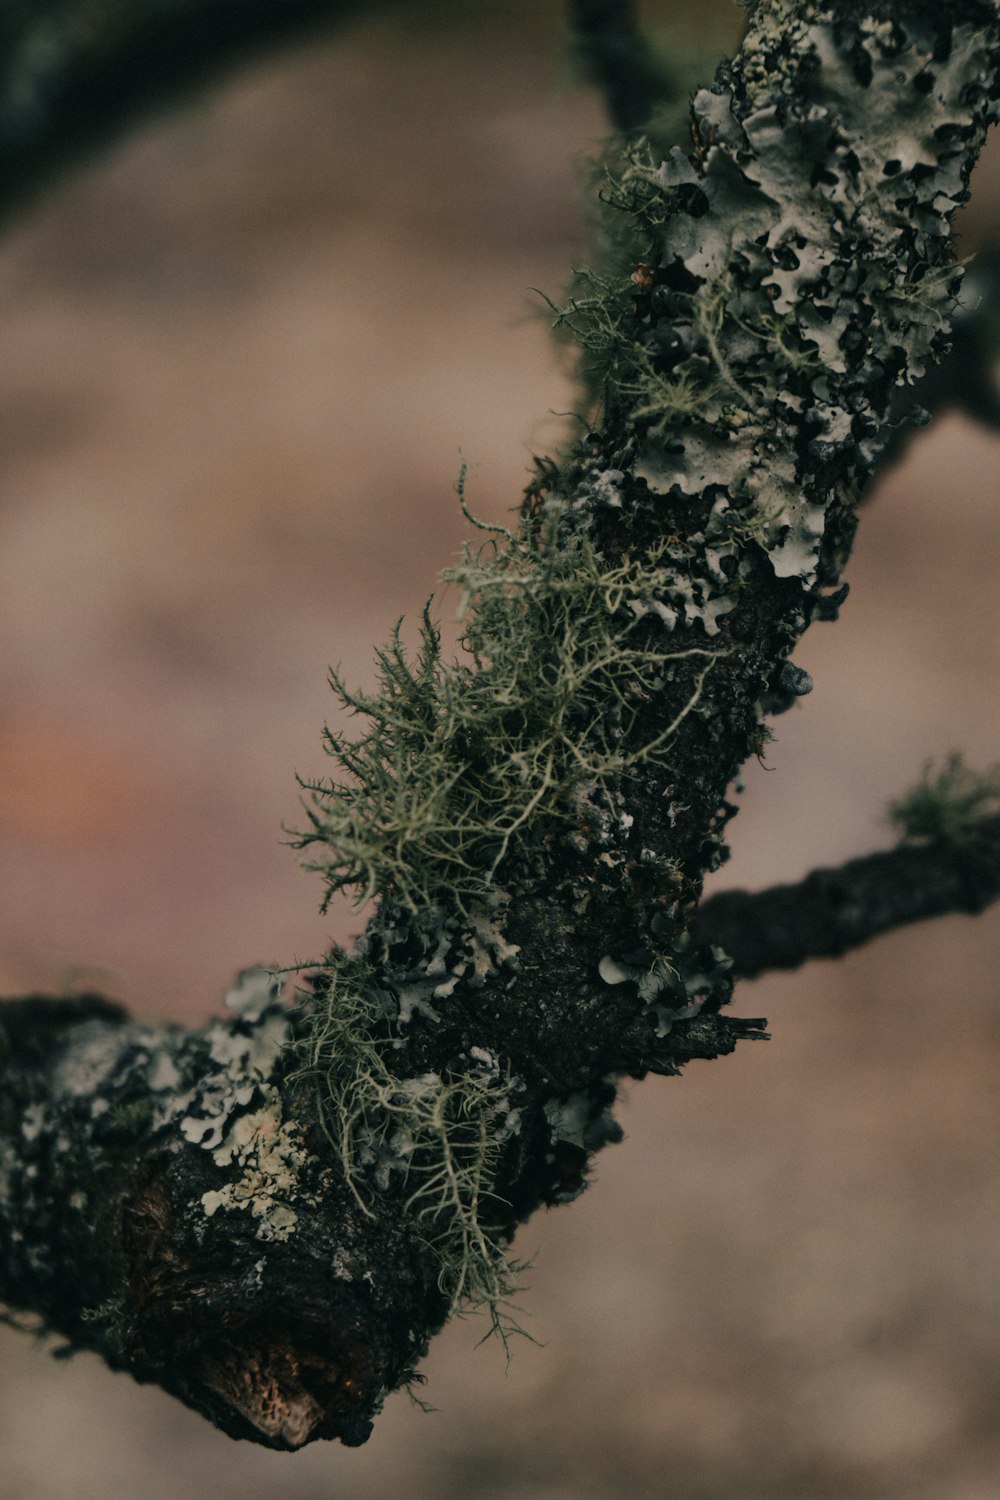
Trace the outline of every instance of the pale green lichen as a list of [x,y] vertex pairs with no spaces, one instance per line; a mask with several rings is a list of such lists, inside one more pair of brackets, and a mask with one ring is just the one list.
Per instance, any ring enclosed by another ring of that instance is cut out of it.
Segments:
[[[671,624],[679,612],[670,606],[680,592],[696,613],[700,610],[663,543],[647,555],[606,564],[586,538],[573,532],[571,502],[549,501],[544,522],[529,516],[517,534],[498,527],[483,548],[467,548],[461,561],[442,576],[461,590],[466,660],[445,664],[438,634],[425,611],[417,660],[409,661],[397,633],[379,654],[379,692],[354,693],[335,672],[332,684],[342,704],[368,721],[357,740],[327,730],[326,747],[348,779],[305,781],[312,830],[297,837],[298,845],[319,845],[322,853],[307,866],[325,874],[329,894],[352,888],[359,903],[383,896],[417,913],[442,901],[463,913],[495,892],[498,872],[512,849],[574,819],[576,795],[586,785],[598,798],[622,777],[667,758],[672,738],[697,702],[717,652],[696,644],[673,650],[638,627],[652,613]],[[638,741],[634,730],[649,701],[658,698],[670,707],[663,729]],[[702,610],[709,630],[732,601],[723,595]]]
[[343,1174],[362,1212],[372,1216],[374,1198],[395,1179],[406,1191],[405,1210],[416,1221],[419,1235],[438,1264],[438,1284],[453,1313],[461,1306],[485,1309],[502,1338],[513,1329],[509,1301],[517,1289],[520,1267],[507,1258],[507,1242],[497,1227],[506,1221],[507,1205],[495,1196],[494,1183],[501,1150],[521,1126],[515,1099],[519,1087],[488,1051],[474,1046],[443,1075],[433,1072],[402,1078],[393,1070],[393,1040],[401,1036],[402,1024],[392,1022],[397,1003],[362,961],[342,955],[325,971],[325,988],[305,1050],[304,1073],[317,1079],[325,1126],[339,1154]]

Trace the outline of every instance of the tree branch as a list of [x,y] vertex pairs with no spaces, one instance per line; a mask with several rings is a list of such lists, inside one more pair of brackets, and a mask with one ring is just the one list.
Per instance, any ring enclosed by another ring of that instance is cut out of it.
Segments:
[[995,105],[1000,18],[996,0],[937,4],[845,0],[761,0],[739,57],[692,100],[692,151],[657,160],[633,143],[609,164],[608,211],[618,226],[619,263],[597,269],[561,316],[583,343],[596,396],[588,434],[560,460],[541,462],[515,529],[489,528],[449,576],[464,594],[465,656],[448,664],[428,615],[415,661],[394,637],[378,654],[380,686],[370,695],[333,685],[363,726],[354,740],[327,734],[335,774],[308,787],[310,827],[301,836],[330,887],[377,900],[375,916],[353,952],[330,954],[286,1011],[261,975],[249,973],[230,998],[235,1015],[198,1033],[142,1027],[99,1005],[48,1009],[31,1000],[9,1009],[0,1106],[0,1286],[7,1301],[143,1379],[156,1379],[227,1430],[282,1448],[330,1435],[361,1442],[385,1394],[406,1380],[434,1331],[458,1305],[484,1305],[501,1331],[516,1271],[505,1256],[516,1226],[540,1205],[567,1201],[584,1188],[590,1154],[619,1134],[610,1113],[617,1082],[730,1051],[764,1024],[725,1016],[733,982],[728,960],[698,942],[694,922],[704,874],[721,862],[731,777],[759,743],[765,705],[804,686],[789,653],[838,580],[853,537],[855,500],[880,451],[890,394],[943,349],[956,280],[947,231]]
[[856,858],[837,868],[817,869],[797,884],[779,885],[758,892],[724,891],[704,901],[699,910],[696,926],[697,941],[721,945],[732,958],[735,977],[752,978],[772,970],[797,968],[811,959],[837,957],[890,930],[953,912],[979,914],[1000,897],[1000,814],[980,820],[961,844],[938,839],[924,844],[904,844],[892,850]]
[[641,130],[647,123],[656,104],[673,93],[670,83],[657,63],[638,26],[635,0],[571,0],[571,13],[576,53],[587,75],[603,92],[609,117],[615,129],[628,133]]
[[256,54],[302,38],[370,10],[378,0],[158,0],[109,6],[104,0],[12,0],[0,12],[0,220],[17,211],[88,156],[112,144],[137,123],[170,106]]

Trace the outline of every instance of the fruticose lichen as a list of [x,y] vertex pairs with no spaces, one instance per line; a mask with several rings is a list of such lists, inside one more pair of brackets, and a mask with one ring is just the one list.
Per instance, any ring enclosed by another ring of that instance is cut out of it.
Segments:
[[[410,663],[397,633],[378,654],[379,692],[354,693],[335,672],[331,682],[341,705],[367,720],[365,732],[355,741],[327,729],[326,746],[341,774],[327,781],[306,781],[312,830],[298,838],[299,846],[319,845],[323,853],[307,867],[323,871],[330,895],[352,888],[359,903],[378,897],[420,912],[441,902],[462,912],[502,890],[503,865],[513,846],[562,832],[576,815],[580,793],[599,805],[621,777],[668,758],[673,735],[696,704],[717,652],[705,642],[673,647],[668,638],[678,621],[702,620],[707,637],[718,633],[718,619],[732,603],[723,563],[734,551],[723,517],[713,518],[712,543],[705,543],[713,575],[703,587],[693,586],[683,575],[687,548],[662,542],[642,557],[607,563],[574,527],[575,512],[588,503],[587,493],[549,499],[542,517],[528,513],[519,532],[490,527],[491,538],[442,575],[461,590],[466,659],[445,664],[437,631],[425,610],[417,659]],[[644,704],[657,695],[676,703],[676,711],[653,737],[637,742],[632,732]],[[649,617],[663,625],[659,640],[638,628]],[[606,475],[601,503],[616,503],[612,483]]]
[[[517,1278],[505,1259],[509,1204],[492,1203],[497,1162],[517,1124],[519,1083],[490,1051],[474,1046],[442,1073],[399,1074],[400,1033],[419,1023],[432,1027],[457,988],[472,989],[517,957],[502,930],[508,889],[557,841],[575,854],[601,825],[619,821],[622,782],[667,763],[674,735],[698,704],[717,655],[718,620],[731,605],[732,578],[721,564],[735,551],[721,519],[705,549],[715,560],[710,582],[694,588],[684,576],[687,547],[665,541],[641,557],[604,562],[575,519],[593,500],[585,485],[527,508],[519,531],[496,528],[443,576],[460,590],[466,658],[446,665],[429,614],[425,613],[420,654],[411,665],[397,636],[379,655],[381,692],[359,696],[332,678],[341,702],[367,718],[366,732],[354,742],[328,732],[327,748],[350,779],[308,784],[312,830],[300,842],[321,845],[329,892],[353,887],[361,901],[375,896],[383,905],[374,927],[385,936],[387,922],[422,932],[425,951],[414,969],[367,965],[364,942],[352,961],[336,955],[316,1006],[308,1066],[321,1083],[328,1126],[359,1201],[399,1172],[427,1243],[440,1262],[440,1285],[452,1305],[485,1306],[499,1329]],[[639,728],[655,702],[665,705],[654,734]],[[674,646],[672,638],[697,619],[702,633]],[[597,503],[615,505],[614,479],[607,476]]]
[[[439,1266],[438,1283],[452,1313],[460,1306],[486,1309],[502,1337],[514,1326],[509,1311],[520,1268],[506,1256],[507,1241],[500,1227],[507,1221],[507,1204],[495,1199],[494,1182],[501,1149],[521,1128],[516,1099],[521,1086],[486,1049],[472,1046],[445,1071],[400,1077],[391,1062],[412,1014],[393,992],[380,988],[379,979],[360,958],[344,957],[333,963],[324,978],[324,1002],[308,1038],[303,1071],[320,1081],[324,1123],[337,1150],[344,1175],[363,1213],[375,1215],[379,1190],[386,1190],[394,1178],[405,1187],[404,1213],[416,1221],[420,1237]],[[438,974],[435,999],[442,1000],[457,981]]]

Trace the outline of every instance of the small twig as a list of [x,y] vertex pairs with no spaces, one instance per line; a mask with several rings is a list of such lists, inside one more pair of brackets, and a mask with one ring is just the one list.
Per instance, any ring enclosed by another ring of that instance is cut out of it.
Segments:
[[1000,813],[980,820],[962,842],[905,843],[894,849],[854,859],[837,868],[815,870],[798,884],[777,886],[758,892],[726,891],[707,899],[699,913],[696,930],[698,941],[719,944],[732,956],[737,977],[750,978],[772,970],[796,968],[811,959],[836,957],[898,927],[953,912],[978,914],[1000,896]]

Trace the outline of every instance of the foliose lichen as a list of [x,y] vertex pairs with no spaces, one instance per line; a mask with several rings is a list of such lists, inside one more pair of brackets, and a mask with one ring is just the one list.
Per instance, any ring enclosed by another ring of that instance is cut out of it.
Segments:
[[835,496],[873,466],[881,446],[880,422],[891,387],[922,374],[928,360],[942,352],[960,281],[950,250],[946,216],[965,196],[965,142],[983,102],[969,74],[988,80],[993,64],[985,37],[972,25],[954,27],[946,49],[932,26],[865,19],[837,24],[832,7],[771,0],[758,6],[740,57],[692,99],[693,153],[675,147],[663,158],[646,142],[631,142],[608,168],[607,212],[623,217],[639,235],[631,270],[583,272],[560,316],[583,344],[585,375],[594,398],[639,439],[634,473],[664,502],[713,490],[741,535],[765,548],[776,574],[813,586],[821,575],[826,515]]

